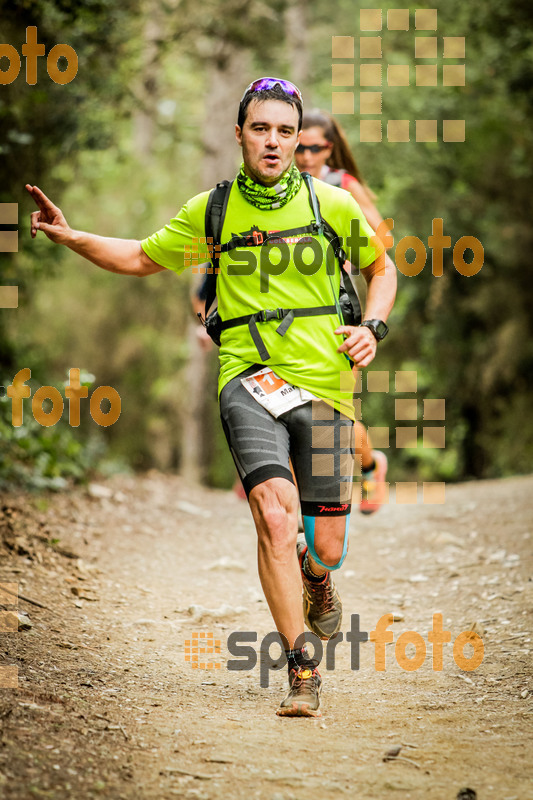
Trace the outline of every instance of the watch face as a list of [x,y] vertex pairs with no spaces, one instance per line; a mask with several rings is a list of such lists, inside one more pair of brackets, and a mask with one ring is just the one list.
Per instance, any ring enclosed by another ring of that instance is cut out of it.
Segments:
[[388,328],[387,326],[384,322],[380,320],[376,327],[376,332],[381,340],[388,332]]
[[370,320],[365,320],[362,324],[369,328],[373,333],[377,340],[380,341],[387,335],[389,329],[387,325],[381,320],[375,319]]

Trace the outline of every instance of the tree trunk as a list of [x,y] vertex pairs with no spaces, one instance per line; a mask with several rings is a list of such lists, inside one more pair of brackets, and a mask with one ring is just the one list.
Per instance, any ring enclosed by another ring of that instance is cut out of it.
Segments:
[[292,0],[289,4],[285,13],[286,48],[289,72],[288,78],[292,81],[303,91],[309,80],[310,57],[307,39],[307,17],[308,5],[307,0]]
[[151,0],[146,4],[145,21],[142,36],[143,51],[142,58],[141,82],[137,89],[138,104],[133,113],[133,133],[136,153],[146,162],[152,155],[157,116],[158,86],[157,74],[159,66],[158,51],[158,42],[162,37],[163,26],[159,4]]
[[204,125],[202,141],[204,152],[202,175],[203,189],[211,188],[218,181],[234,178],[241,159],[240,150],[235,139],[235,124],[237,120],[238,103],[244,89],[242,77],[248,73],[249,55],[245,49],[239,50],[227,42],[221,43],[220,51],[212,60],[208,75],[208,89],[206,101],[206,121]]

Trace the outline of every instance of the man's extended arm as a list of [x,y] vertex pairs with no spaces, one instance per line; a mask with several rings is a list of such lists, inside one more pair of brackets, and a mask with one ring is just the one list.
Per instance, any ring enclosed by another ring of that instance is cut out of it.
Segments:
[[26,185],[26,188],[40,209],[31,215],[31,237],[35,237],[39,229],[53,242],[64,245],[103,269],[117,273],[141,277],[155,273],[165,269],[145,254],[138,240],[103,237],[71,229],[59,208],[53,204],[37,186]]
[[[364,319],[379,319],[385,322],[393,306],[396,293],[397,279],[395,265],[386,253],[383,261],[383,256],[361,271],[367,281],[367,298]],[[364,326],[341,326],[335,330],[335,334],[343,334],[348,336],[338,349],[339,352],[347,352],[357,367],[367,367],[375,357],[377,346],[377,342],[371,330]]]

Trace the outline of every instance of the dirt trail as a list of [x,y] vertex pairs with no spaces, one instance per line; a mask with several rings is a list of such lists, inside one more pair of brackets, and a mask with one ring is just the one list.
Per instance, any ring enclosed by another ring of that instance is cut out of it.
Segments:
[[[371,632],[382,615],[394,612],[394,643],[386,646],[386,671],[375,671],[373,641],[361,645],[361,669],[351,670],[349,642],[337,645],[335,670],[323,670],[322,719],[279,719],[274,712],[286,690],[286,670],[270,671],[268,688],[259,687],[259,665],[250,671],[228,670],[227,636],[234,631],[257,632],[256,652],[273,625],[257,579],[254,530],[247,505],[229,493],[203,490],[174,477],[151,474],[141,478],[118,478],[92,490],[41,498],[13,495],[2,497],[4,556],[0,582],[18,584],[20,594],[48,606],[46,610],[19,599],[19,610],[28,612],[33,628],[2,634],[2,664],[17,666],[19,689],[0,689],[0,795],[8,800],[83,798],[133,799],[206,798],[296,800],[346,797],[455,799],[463,787],[474,789],[479,800],[533,799],[531,729],[532,511],[533,477],[448,486],[445,505],[387,506],[372,518],[352,514],[350,552],[336,580],[344,605],[343,633],[350,629],[350,614],[359,614],[361,630]],[[475,671],[461,671],[453,659],[453,640],[473,625],[485,644],[484,661]],[[417,631],[427,643],[426,661],[415,671],[403,671],[395,659],[397,637],[404,631]],[[195,668],[184,656],[194,633],[212,634],[221,644],[218,669]],[[441,612],[452,641],[443,647],[443,670],[434,672],[428,635],[434,613]],[[397,760],[384,762],[382,757],[395,745],[403,745]]]

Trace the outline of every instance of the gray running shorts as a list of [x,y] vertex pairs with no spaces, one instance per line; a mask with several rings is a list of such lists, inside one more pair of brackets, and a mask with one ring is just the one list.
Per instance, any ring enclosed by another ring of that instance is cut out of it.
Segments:
[[254,399],[241,383],[241,378],[255,373],[265,365],[255,365],[228,382],[220,394],[220,413],[225,434],[247,496],[255,486],[273,477],[282,477],[294,483],[289,464],[290,459],[295,473],[303,515],[308,516],[343,516],[350,513],[354,456],[353,422],[324,401],[310,401],[275,418]]

